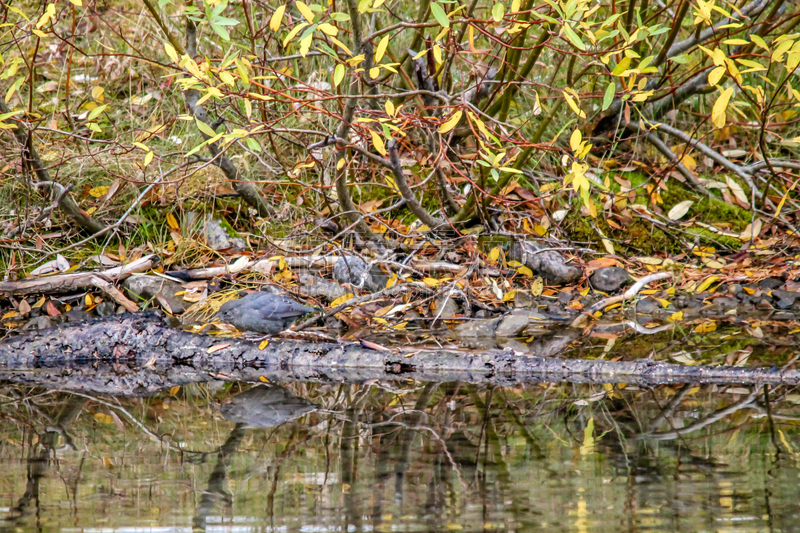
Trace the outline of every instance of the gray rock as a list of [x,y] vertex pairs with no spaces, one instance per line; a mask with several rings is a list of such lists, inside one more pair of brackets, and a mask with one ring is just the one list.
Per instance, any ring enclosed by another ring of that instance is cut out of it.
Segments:
[[755,305],[756,309],[763,310],[772,310],[774,309],[769,299],[765,298],[762,297]]
[[742,285],[738,284],[732,284],[728,286],[728,293],[734,296],[738,296],[742,294],[743,293],[743,289]]
[[498,318],[494,319],[480,319],[470,320],[460,324],[453,330],[456,337],[465,338],[490,337],[494,337],[495,333],[495,328],[501,319]]
[[333,277],[335,281],[341,284],[349,284],[358,289],[364,289],[375,292],[382,288],[374,278],[372,274],[372,269],[369,264],[357,256],[349,255],[342,255],[336,262],[333,269]]
[[558,298],[559,303],[565,305],[571,302],[571,301],[573,297],[573,292],[568,290],[559,293]]
[[737,307],[739,303],[736,299],[722,296],[720,297],[714,298],[711,302],[714,306],[722,312],[728,311]]
[[796,299],[792,299],[785,298],[781,299],[775,304],[778,309],[791,309]]
[[791,306],[800,296],[800,293],[789,291],[776,289],[771,292],[773,297],[779,300],[787,300],[791,302],[789,305]]
[[638,302],[636,308],[636,314],[651,315],[658,310],[660,310],[662,307],[661,303],[654,299],[655,298],[647,297]]
[[605,292],[612,292],[617,290],[627,282],[630,276],[626,270],[620,267],[607,267],[596,270],[590,277],[590,282],[595,289]]
[[108,317],[114,315],[116,311],[116,304],[111,301],[103,301],[95,307],[96,313],[101,317]]
[[434,305],[435,309],[433,312],[434,317],[438,316],[441,319],[450,319],[452,318],[461,311],[457,303],[450,297],[446,294],[445,294],[436,299]]
[[[200,221],[199,228],[200,233],[209,247],[214,250],[222,250],[237,251],[244,250],[246,246],[245,242],[228,223],[210,213]],[[192,212],[187,215],[187,224],[191,227],[202,215]]]
[[781,286],[786,282],[781,278],[772,276],[772,277],[766,278],[758,282],[758,288],[764,290],[769,290],[776,289]]
[[299,288],[299,293],[305,296],[316,298],[320,297],[324,298],[330,302],[345,296],[349,292],[343,287],[336,283],[308,273],[299,273],[298,278],[301,285]]
[[174,294],[183,290],[181,284],[158,276],[146,275],[141,276],[132,276],[128,278],[123,282],[123,286],[133,297],[135,302],[154,300],[160,295],[168,304],[172,313],[181,313],[185,311],[188,305],[180,296]]
[[527,313],[514,313],[512,312],[501,319],[495,330],[495,335],[498,337],[515,337],[520,335],[525,329],[528,326],[529,320]]
[[529,308],[535,306],[535,301],[531,293],[527,291],[519,290],[514,296],[514,306],[517,308]]
[[65,322],[79,322],[89,320],[93,318],[91,314],[83,310],[76,309],[72,309],[64,314]]
[[555,285],[567,285],[580,279],[583,273],[581,269],[574,265],[568,263],[564,257],[556,251],[552,250],[543,251],[547,247],[528,241],[516,241],[511,247],[509,254],[509,259],[515,260],[527,266],[536,274],[540,275]]
[[46,329],[54,326],[55,325],[51,319],[47,316],[39,316],[29,320],[22,328],[23,330],[38,329]]

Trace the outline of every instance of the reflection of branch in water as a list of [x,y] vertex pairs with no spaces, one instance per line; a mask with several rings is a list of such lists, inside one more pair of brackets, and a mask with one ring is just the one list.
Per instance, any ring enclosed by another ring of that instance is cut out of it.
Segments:
[[[86,402],[78,402],[70,397],[67,406],[61,410],[54,420],[48,416],[37,406],[32,402],[25,402],[27,406],[52,423],[47,427],[43,435],[31,431],[28,435],[29,456],[27,460],[27,480],[25,492],[19,499],[16,505],[10,508],[4,520],[4,526],[0,527],[0,531],[16,531],[24,529],[23,523],[25,518],[31,515],[40,516],[40,480],[49,470],[51,463],[50,453],[55,452],[59,437],[66,436],[67,442],[72,442],[65,429],[71,422],[75,420]],[[34,444],[32,439],[35,433],[38,438],[38,443]],[[77,484],[73,489],[73,495],[76,491]],[[41,525],[37,523],[37,530]]]
[[118,399],[114,398],[117,403],[111,403],[91,395],[74,392],[70,392],[70,394],[86,398],[115,410],[121,413],[146,434],[169,450],[179,453],[180,455],[193,458],[197,460],[203,460],[207,455],[217,453],[218,450],[204,452],[188,450],[175,446],[161,436],[151,430],[121,405]]
[[666,440],[671,440],[703,428],[733,413],[745,408],[753,408],[752,404],[754,403],[758,396],[760,391],[755,388],[747,397],[724,408],[716,411],[712,414],[682,428],[668,432],[660,433],[643,433],[638,436],[637,439]]
[[218,461],[209,477],[207,488],[203,492],[195,515],[193,519],[193,528],[205,531],[207,526],[207,519],[216,506],[217,502],[221,502],[226,509],[230,509],[232,505],[232,495],[224,488],[227,477],[227,469],[246,432],[243,424],[236,424],[225,443],[219,449]]
[[[685,384],[680,389],[661,410],[660,414],[650,423],[648,430],[643,433],[646,434],[650,434],[656,431],[661,424],[669,418],[680,405],[684,399],[695,386],[694,384]],[[658,406],[658,399],[653,389],[651,392],[653,402]]]

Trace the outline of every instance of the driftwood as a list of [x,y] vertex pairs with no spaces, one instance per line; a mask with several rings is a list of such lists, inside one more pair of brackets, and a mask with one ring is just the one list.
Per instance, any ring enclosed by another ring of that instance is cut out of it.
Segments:
[[[285,381],[294,379],[336,381],[408,378],[422,380],[514,383],[570,380],[578,382],[610,383],[621,382],[642,385],[676,383],[800,384],[800,371],[720,366],[687,366],[644,360],[626,362],[622,361],[563,359],[553,355],[564,350],[578,333],[573,329],[544,338],[527,353],[509,350],[485,350],[478,353],[453,349],[423,350],[401,347],[386,351],[367,348],[358,343],[311,342],[273,340],[261,351],[258,342],[202,336],[171,328],[160,318],[151,314],[116,316],[94,322],[71,324],[58,328],[27,333],[0,343],[0,371],[6,379],[12,379],[13,369],[47,368],[108,363],[118,372],[127,365],[152,369],[140,375],[138,370],[132,370],[125,378],[128,393],[136,394],[162,386],[212,379],[232,379]],[[84,380],[92,376],[96,387],[103,388],[103,376],[87,373]],[[123,393],[127,391],[110,389],[106,392]]]
[[100,272],[78,272],[10,282],[0,282],[0,293],[7,295],[14,295],[18,296],[43,293],[48,294],[73,292],[92,286],[97,286],[95,279],[104,280],[108,282],[115,282],[126,278],[134,273],[145,272],[154,268],[160,263],[157,255],[148,255],[127,264]]

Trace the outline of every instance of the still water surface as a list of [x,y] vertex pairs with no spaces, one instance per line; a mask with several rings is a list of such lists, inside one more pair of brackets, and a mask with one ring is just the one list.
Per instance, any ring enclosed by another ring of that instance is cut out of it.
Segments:
[[800,531],[799,391],[788,387],[763,388],[681,385],[643,389],[635,386],[537,383],[508,387],[398,380],[350,384],[291,383],[283,384],[212,382],[176,387],[147,398],[123,398],[56,391],[10,384],[0,385],[0,529],[7,531],[111,532],[426,531],[570,531],[578,532],[701,531],[727,532]]

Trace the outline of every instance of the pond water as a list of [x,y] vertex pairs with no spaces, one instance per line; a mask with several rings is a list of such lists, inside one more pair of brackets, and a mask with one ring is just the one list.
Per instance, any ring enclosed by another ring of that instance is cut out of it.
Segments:
[[530,383],[511,386],[371,380],[365,383],[245,383],[219,380],[172,387],[149,397],[115,397],[34,387],[7,382],[0,386],[0,528],[7,531],[107,532],[172,531],[246,532],[443,531],[573,531],[577,532],[704,531],[727,532],[794,531],[800,530],[800,443],[796,421],[800,420],[800,391],[793,387],[753,387],[687,384],[644,388],[621,384]]

